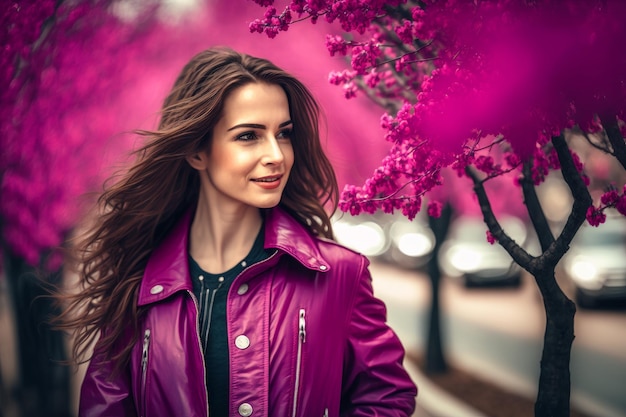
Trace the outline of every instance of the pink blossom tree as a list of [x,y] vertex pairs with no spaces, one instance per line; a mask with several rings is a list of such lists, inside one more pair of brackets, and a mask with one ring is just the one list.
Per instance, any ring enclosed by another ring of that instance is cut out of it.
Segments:
[[49,327],[48,320],[58,309],[46,296],[48,284],[59,285],[62,277],[60,248],[85,211],[87,200],[78,196],[98,189],[109,172],[107,162],[119,159],[119,154],[129,149],[115,135],[124,124],[124,113],[102,112],[103,107],[115,101],[117,94],[132,78],[127,62],[137,50],[133,47],[153,34],[154,6],[148,7],[142,17],[129,24],[111,12],[111,1],[67,2],[53,0],[4,2],[0,10],[3,49],[0,55],[0,147],[0,206],[2,254],[0,269],[6,278],[15,315],[19,357],[16,401],[22,416],[67,416],[71,414],[70,387],[70,370],[62,361],[66,359],[65,336]]
[[[446,188],[443,171],[451,170],[470,179],[488,230],[488,239],[503,246],[516,262],[533,276],[545,303],[546,324],[535,416],[568,416],[570,412],[570,386],[569,363],[574,334],[575,304],[567,298],[555,279],[555,269],[584,220],[596,226],[604,221],[607,208],[626,215],[626,200],[623,183],[615,184],[593,200],[584,166],[574,149],[572,137],[582,137],[592,146],[610,155],[626,169],[626,57],[621,46],[626,39],[626,4],[618,0],[563,1],[475,0],[389,0],[294,0],[278,8],[272,0],[254,0],[267,9],[264,16],[250,24],[250,30],[274,37],[298,20],[325,21],[341,29],[327,36],[326,45],[331,55],[347,56],[350,67],[330,74],[330,82],[342,86],[347,99],[364,93],[387,111],[380,120],[391,151],[363,186],[347,185],[343,192],[340,207],[354,215],[364,212],[399,210],[412,220],[430,195],[427,212],[438,216],[442,203],[431,196],[438,187]],[[498,196],[489,195],[485,185],[505,175],[512,176],[511,189],[520,192],[541,247],[541,254],[532,256],[502,229],[492,207]],[[570,213],[558,235],[552,232],[535,189],[551,171],[559,171],[574,198]]]

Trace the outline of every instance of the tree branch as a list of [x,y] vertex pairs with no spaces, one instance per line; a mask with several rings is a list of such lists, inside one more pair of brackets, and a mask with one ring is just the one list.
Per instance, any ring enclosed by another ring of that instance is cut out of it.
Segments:
[[365,93],[368,99],[369,99],[378,106],[382,108],[390,114],[396,114],[399,109],[399,104],[392,100],[383,98],[377,95],[376,92],[379,90],[369,88],[363,80],[362,78],[355,78],[354,81],[358,87],[360,91]]
[[617,118],[614,116],[601,116],[601,122],[607,134],[610,143],[613,149],[613,154],[620,163],[626,170],[626,144],[618,126]]
[[589,145],[605,153],[609,154],[614,155],[613,150],[609,148],[609,144],[604,137],[607,135],[602,135],[604,139],[601,139],[602,144],[599,144],[594,141],[589,134],[589,133],[577,128],[576,133],[581,134]]
[[524,201],[535,231],[538,237],[541,246],[542,252],[545,252],[554,241],[554,238],[542,207],[539,201],[533,181],[531,173],[532,163],[532,159],[530,159],[524,163],[523,170],[523,175],[520,182],[524,197]]
[[534,258],[505,233],[496,218],[494,214],[484,187],[484,182],[479,178],[478,173],[473,167],[467,166],[465,170],[466,174],[471,178],[474,184],[474,190],[479,202],[484,221],[488,227],[490,232],[497,240],[500,245],[506,250],[516,263],[533,274],[533,270],[529,269],[531,266]]
[[577,232],[586,219],[586,214],[587,210],[592,204],[592,198],[575,165],[569,148],[565,140],[563,133],[552,138],[552,143],[560,161],[562,174],[565,181],[569,188],[574,199],[572,210],[563,229],[558,237],[541,256],[534,260],[535,263],[546,263],[554,267],[569,248],[569,245]]

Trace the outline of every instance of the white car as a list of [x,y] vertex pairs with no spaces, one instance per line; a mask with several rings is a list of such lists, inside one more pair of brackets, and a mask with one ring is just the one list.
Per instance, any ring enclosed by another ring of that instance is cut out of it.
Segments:
[[399,213],[387,214],[379,211],[374,214],[361,214],[357,216],[351,216],[345,213],[336,214],[332,220],[334,233],[338,242],[350,248],[359,252],[372,259],[379,259],[407,269],[414,269],[423,267],[430,258],[435,244],[434,234],[420,217],[410,221]]
[[596,227],[584,223],[573,240],[569,250],[562,259],[563,269],[575,287],[575,299],[578,305],[583,308],[594,307],[598,301],[607,300],[626,300],[626,218],[618,214],[607,216],[606,222]]
[[389,249],[389,241],[383,227],[375,216],[370,214],[365,213],[357,216],[352,216],[347,213],[338,213],[332,218],[333,231],[337,242],[370,258],[376,258],[381,256]]
[[[482,218],[462,216],[454,220],[450,227],[449,233],[440,250],[438,261],[443,274],[454,279],[461,279],[466,287],[482,285],[505,285],[518,286],[521,282],[521,269],[498,243],[490,244],[487,240],[486,233],[488,229]],[[516,217],[510,216],[504,216],[499,221],[504,231],[520,245],[525,245],[527,238],[527,228],[523,221]]]

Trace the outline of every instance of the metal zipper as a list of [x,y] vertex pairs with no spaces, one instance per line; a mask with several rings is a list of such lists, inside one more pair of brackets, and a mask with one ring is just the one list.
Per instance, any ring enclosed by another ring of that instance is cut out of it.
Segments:
[[329,417],[329,413],[328,408],[325,408],[324,412],[323,417]]
[[[206,351],[206,344],[207,344],[211,326],[211,321],[213,309],[214,302],[216,294],[223,284],[223,281],[221,281],[216,288],[212,290],[209,304],[207,309],[206,307],[204,313],[204,318],[209,321],[205,321],[206,325],[206,331],[204,339],[204,348]],[[208,296],[208,292],[205,291],[205,296]],[[208,319],[206,316],[208,310]]]
[[297,348],[296,371],[294,387],[294,394],[293,409],[292,416],[295,417],[297,410],[297,404],[300,385],[301,370],[302,360],[302,351],[303,345],[306,341],[306,330],[305,309],[299,309],[298,328],[298,344]]
[[199,318],[199,307],[198,302],[195,296],[192,291],[188,290],[187,291],[191,298],[195,306],[196,310],[196,330],[198,345],[200,352],[200,356],[202,360],[203,379],[204,390],[207,406],[207,417],[209,417],[208,408],[208,394],[206,382],[206,366],[202,344],[201,339],[200,333]]
[[146,411],[147,400],[146,395],[147,369],[148,361],[148,357],[150,341],[151,331],[150,329],[146,329],[144,333],[142,352],[141,365],[141,389],[143,404],[143,414],[145,417]]

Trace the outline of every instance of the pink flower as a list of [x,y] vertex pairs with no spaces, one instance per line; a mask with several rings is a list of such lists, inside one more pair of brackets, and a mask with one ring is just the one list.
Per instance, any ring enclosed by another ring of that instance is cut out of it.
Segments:
[[435,218],[439,218],[441,216],[442,208],[442,203],[438,201],[430,201],[428,205],[428,215]]
[[344,56],[347,54],[348,47],[348,43],[341,36],[335,35],[326,35],[326,46],[332,57],[337,53],[338,53]]
[[344,92],[344,96],[346,99],[350,99],[356,97],[356,94],[358,90],[357,86],[352,82],[348,82],[344,84],[343,88]]
[[596,227],[605,222],[606,218],[606,216],[603,211],[599,210],[592,206],[588,208],[586,215],[587,220],[590,225]]
[[616,190],[609,190],[601,196],[601,202],[606,206],[615,206],[617,203],[620,197],[618,194]]

